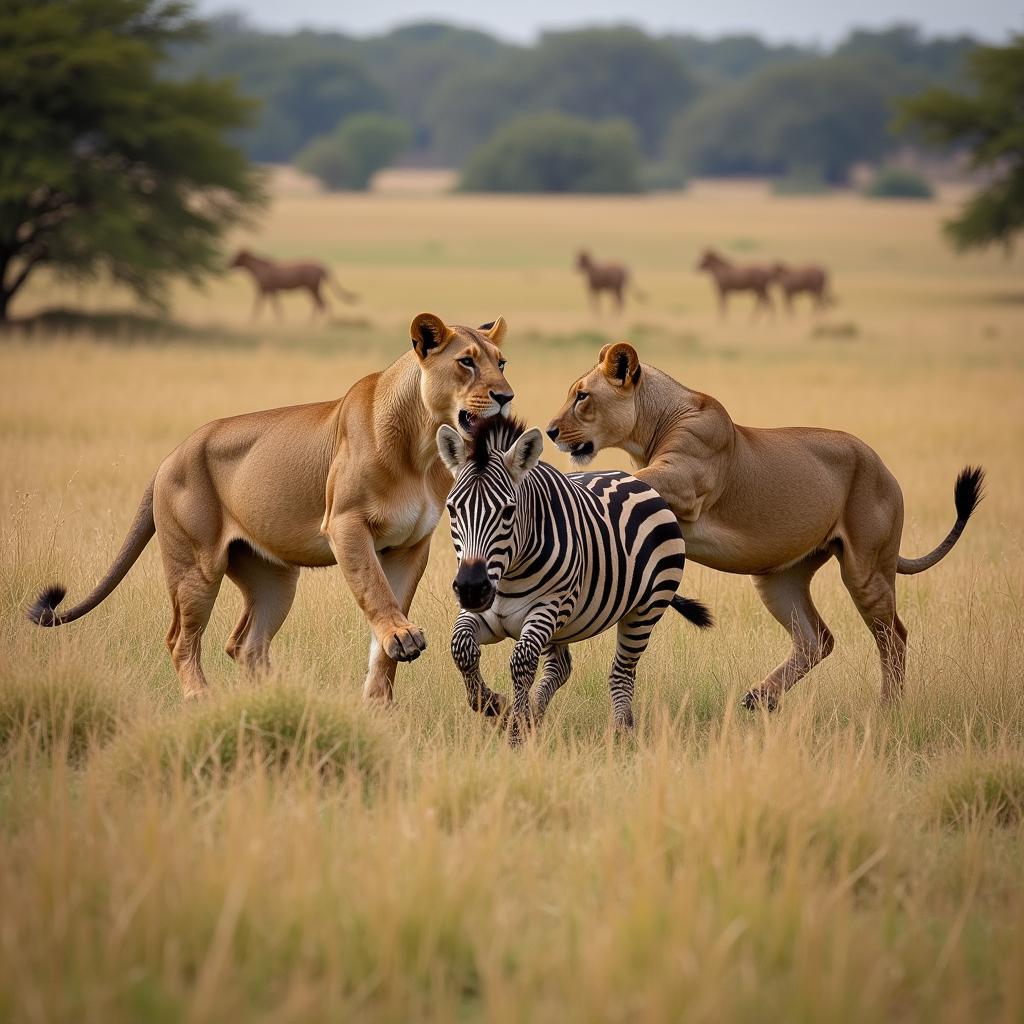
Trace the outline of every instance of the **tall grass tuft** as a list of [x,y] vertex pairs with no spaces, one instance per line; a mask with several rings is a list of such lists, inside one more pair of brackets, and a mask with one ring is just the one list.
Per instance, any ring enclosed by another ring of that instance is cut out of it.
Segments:
[[260,769],[274,773],[289,770],[309,773],[328,781],[352,776],[368,784],[378,779],[392,758],[392,736],[373,711],[340,696],[333,697],[270,679],[257,687],[243,687],[208,698],[204,703],[173,716],[166,716],[122,736],[109,753],[109,766],[121,781],[142,780],[153,772],[166,779],[174,777],[203,781],[225,779],[243,770]]
[[73,765],[80,764],[90,751],[110,742],[124,722],[132,717],[137,710],[137,702],[113,680],[100,678],[92,668],[65,657],[54,661],[44,672],[24,661],[14,665],[0,675],[0,756],[16,756],[20,753],[46,758],[64,760]]

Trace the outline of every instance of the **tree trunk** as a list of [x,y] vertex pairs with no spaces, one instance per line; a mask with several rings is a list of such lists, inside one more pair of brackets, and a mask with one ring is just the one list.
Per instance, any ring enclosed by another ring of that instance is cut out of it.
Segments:
[[0,325],[8,323],[10,302],[29,276],[31,272],[38,263],[38,259],[29,259],[17,273],[10,275],[12,256],[1,256],[0,261]]

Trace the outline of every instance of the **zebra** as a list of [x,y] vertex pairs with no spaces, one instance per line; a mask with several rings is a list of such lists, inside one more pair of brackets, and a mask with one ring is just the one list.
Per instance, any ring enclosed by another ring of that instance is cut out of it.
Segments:
[[[477,421],[468,444],[451,426],[441,426],[436,437],[441,460],[456,479],[446,501],[459,568],[452,584],[461,609],[453,627],[450,652],[465,681],[470,707],[489,716],[506,716],[507,701],[489,688],[480,673],[480,645],[516,639],[509,661],[513,686],[509,740],[516,745],[531,726],[540,722],[552,698],[572,673],[569,645],[617,625],[617,645],[609,677],[613,722],[618,731],[633,728],[632,703],[637,663],[647,647],[653,629],[669,605],[701,629],[712,625],[711,614],[702,603],[676,595],[685,563],[685,545],[675,515],[655,490],[626,472],[612,471],[565,474],[541,461],[543,438],[539,428],[526,431],[521,421],[499,415]],[[542,654],[545,668],[531,700],[531,691]]]

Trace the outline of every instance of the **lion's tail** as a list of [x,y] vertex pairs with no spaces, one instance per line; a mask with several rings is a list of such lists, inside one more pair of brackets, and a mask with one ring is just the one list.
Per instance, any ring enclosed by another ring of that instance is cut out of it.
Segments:
[[898,573],[907,575],[914,574],[927,570],[936,564],[949,553],[961,535],[967,523],[983,496],[984,470],[980,467],[967,466],[959,474],[955,484],[954,496],[957,519],[945,539],[929,554],[915,559],[899,558],[897,569]]
[[121,550],[106,574],[86,599],[63,613],[57,614],[56,609],[66,595],[65,589],[58,585],[51,585],[42,592],[27,613],[29,619],[38,625],[47,627],[62,625],[82,617],[97,606],[115,590],[156,532],[153,510],[153,498],[154,482],[150,481]]

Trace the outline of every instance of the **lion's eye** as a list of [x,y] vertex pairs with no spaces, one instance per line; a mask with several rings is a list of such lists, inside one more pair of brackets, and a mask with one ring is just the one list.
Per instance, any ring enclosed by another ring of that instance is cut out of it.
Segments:
[[474,360],[470,357],[463,357],[457,360],[459,364],[472,370],[475,366]]
[[498,369],[503,372],[507,362],[504,358],[498,361]]
[[577,391],[575,398],[575,402],[578,403],[584,400],[589,397],[589,393],[582,391]]

